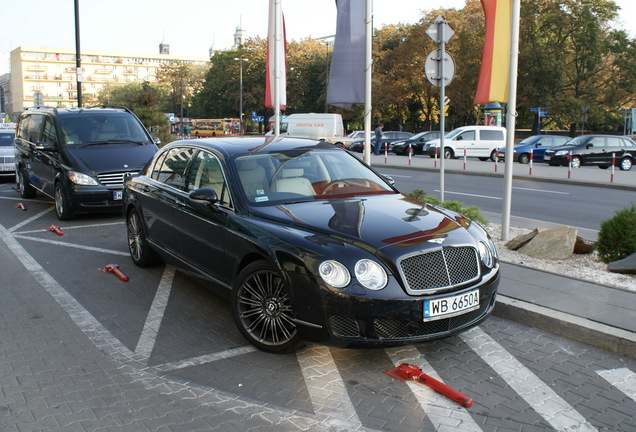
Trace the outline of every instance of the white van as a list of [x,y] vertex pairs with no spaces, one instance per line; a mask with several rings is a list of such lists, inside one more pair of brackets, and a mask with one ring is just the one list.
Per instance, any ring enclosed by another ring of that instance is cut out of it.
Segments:
[[[344,130],[342,117],[340,114],[324,113],[304,113],[300,114],[291,114],[281,121],[280,128],[280,135],[301,138],[308,138],[326,141],[342,147],[344,143]],[[271,134],[271,130],[268,134]]]
[[[476,157],[484,161],[490,159],[495,162],[496,156],[496,150],[501,147],[505,147],[506,129],[498,126],[465,126],[453,130],[444,136],[444,156],[446,159],[459,157],[463,157],[464,153],[469,157]],[[434,158],[436,150],[439,158],[439,154],[440,138],[427,142],[423,153]]]

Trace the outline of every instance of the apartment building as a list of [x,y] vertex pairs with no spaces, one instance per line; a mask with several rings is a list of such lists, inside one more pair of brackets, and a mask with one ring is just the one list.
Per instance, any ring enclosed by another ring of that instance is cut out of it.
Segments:
[[[19,47],[10,52],[10,101],[5,108],[10,118],[17,117],[25,108],[40,105],[60,107],[77,107],[77,80],[75,51],[71,49],[32,47]],[[206,57],[188,57],[165,54],[144,54],[102,51],[82,50],[81,55],[82,99],[85,106],[96,100],[99,91],[108,84],[125,84],[131,82],[151,82],[156,81],[157,72],[161,65],[179,61],[195,65],[208,65],[210,59]]]

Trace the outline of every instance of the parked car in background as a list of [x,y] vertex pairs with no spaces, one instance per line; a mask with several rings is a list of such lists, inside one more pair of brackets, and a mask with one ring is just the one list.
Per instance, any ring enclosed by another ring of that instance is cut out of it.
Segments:
[[391,150],[397,155],[408,155],[410,146],[414,154],[423,154],[423,146],[429,141],[440,137],[440,131],[426,131],[415,135],[408,139],[395,141],[389,145],[389,150]]
[[613,135],[583,135],[571,139],[564,145],[547,150],[544,154],[544,160],[551,165],[561,165],[565,166],[569,165],[571,156],[571,163],[573,168],[577,168],[584,165],[596,165],[601,168],[605,169],[611,166],[613,159],[616,166],[625,171],[630,170],[636,158],[636,143],[628,137]]
[[15,174],[15,162],[14,149],[15,129],[11,128],[0,127],[0,177],[13,177]]
[[33,198],[38,191],[54,199],[57,216],[61,220],[73,219],[78,213],[121,211],[123,179],[125,174],[138,172],[158,150],[157,145],[140,120],[126,107],[100,107],[62,109],[44,107],[25,110],[20,116],[15,139],[16,179],[19,192],[23,198]]
[[[550,135],[535,135],[524,139],[513,146],[513,161],[518,162],[521,164],[528,164],[530,161],[530,156],[532,152],[532,162],[542,162],[544,159],[544,153],[547,149],[564,144],[571,138],[566,136]],[[506,150],[505,146],[498,149],[498,157],[500,161],[505,161]]]
[[221,138],[177,141],[165,146],[139,174],[127,177],[124,190],[124,212],[129,252],[134,263],[142,267],[156,263],[159,257],[201,280],[205,285],[228,296],[235,323],[244,337],[257,348],[272,352],[288,352],[297,349],[302,340],[341,346],[390,346],[446,337],[478,325],[494,308],[500,268],[492,240],[480,225],[446,208],[422,204],[398,192],[388,181],[347,151],[326,143],[290,138],[275,140],[253,137]]
[[[396,131],[383,131],[381,142],[380,143],[382,153],[385,148],[385,146],[395,141],[408,139],[414,135],[408,132]],[[359,140],[353,141],[350,147],[350,151],[360,152],[360,154],[363,150],[364,144],[364,138]],[[376,138],[372,132],[371,145],[371,152],[373,152],[376,144]]]
[[[465,151],[467,157],[477,157],[483,161],[490,159],[495,162],[497,149],[505,145],[506,129],[502,127],[494,126],[463,126],[452,131],[444,136],[444,150],[443,154],[446,159],[459,157],[463,156]],[[442,156],[439,150],[441,139],[436,139],[428,142],[425,147],[425,154],[434,157],[437,149],[437,155]]]
[[[352,132],[342,139],[343,146],[345,149],[349,149],[353,141],[364,139],[364,131],[354,131]],[[370,134],[373,135],[373,133]]]

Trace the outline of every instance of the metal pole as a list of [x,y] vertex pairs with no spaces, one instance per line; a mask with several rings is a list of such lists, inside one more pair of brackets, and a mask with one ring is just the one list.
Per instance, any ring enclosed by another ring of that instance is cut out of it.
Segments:
[[365,19],[365,40],[366,44],[365,61],[366,65],[365,74],[365,98],[364,121],[364,160],[367,164],[371,164],[370,146],[371,136],[372,88],[371,80],[372,78],[372,38],[373,34],[372,19],[372,0],[366,0]]
[[511,34],[509,79],[508,98],[508,107],[506,115],[506,126],[507,130],[506,143],[506,149],[502,211],[502,219],[501,240],[507,241],[509,237],[511,205],[513,166],[513,156],[514,138],[516,123],[516,104],[517,82],[519,40],[520,0],[513,0],[511,10]]
[[275,15],[274,20],[274,37],[275,43],[274,50],[274,93],[273,97],[274,111],[274,117],[275,121],[274,126],[274,137],[278,137],[280,134],[280,122],[281,112],[280,107],[281,77],[280,62],[281,64],[283,53],[279,51],[282,47],[281,38],[282,33],[281,30],[282,25],[281,20],[281,0],[274,0],[274,11]]
[[445,202],[445,193],[444,195],[445,187],[445,150],[444,146],[445,124],[444,108],[445,92],[445,69],[444,65],[445,51],[444,28],[446,23],[445,19],[438,22],[438,32],[440,52],[441,56],[439,69],[440,75],[440,99],[439,103],[440,109],[440,186],[440,200]]
[[83,80],[81,68],[81,61],[80,38],[79,9],[79,0],[75,0],[74,4],[75,12],[75,28],[76,50],[76,69],[77,91],[77,106],[81,108],[82,106],[82,93],[81,84]]

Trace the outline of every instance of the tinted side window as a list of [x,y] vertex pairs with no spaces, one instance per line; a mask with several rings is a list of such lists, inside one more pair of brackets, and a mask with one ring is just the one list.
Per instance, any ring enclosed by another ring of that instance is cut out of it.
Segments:
[[16,133],[16,137],[18,138],[27,139],[27,135],[30,121],[30,116],[24,116],[19,123]]
[[554,145],[557,146],[564,145],[569,139],[569,137],[554,137]]
[[597,147],[601,148],[605,146],[605,138],[603,137],[592,137],[586,144],[586,146],[592,145],[593,147]]
[[193,148],[174,148],[169,150],[159,170],[158,176],[158,180],[166,184],[179,189],[183,188],[186,167],[194,152]]
[[542,147],[548,147],[552,146],[552,141],[553,143],[552,137],[544,137],[537,140],[535,144],[537,144]]
[[44,117],[43,115],[39,114],[34,114],[30,116],[31,118],[28,126],[27,135],[26,139],[30,142],[35,143],[39,142],[41,139],[41,133]]
[[476,137],[475,131],[467,131],[462,133],[455,139],[460,140],[475,140],[475,135]]
[[607,137],[606,139],[606,143],[608,147],[620,147],[621,145],[621,141],[619,138],[615,137]]
[[504,139],[504,135],[502,131],[496,130],[481,130],[480,132],[480,136],[482,140],[501,141],[505,140]]
[[208,152],[200,151],[193,161],[192,166],[187,176],[186,187],[188,192],[201,188],[209,188],[215,191],[220,204],[228,206],[230,203],[229,195],[225,179],[221,165],[216,157]]
[[634,150],[634,149],[636,146],[634,142],[628,139],[621,139],[622,145],[624,147],[625,147],[630,150]]
[[51,118],[46,117],[44,124],[44,128],[42,134],[42,141],[47,143],[53,145],[57,146],[57,140],[56,129]]

